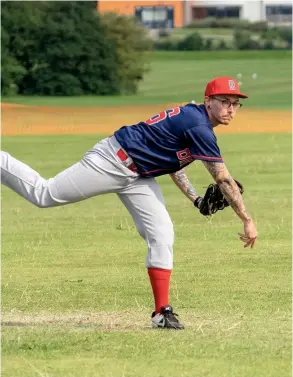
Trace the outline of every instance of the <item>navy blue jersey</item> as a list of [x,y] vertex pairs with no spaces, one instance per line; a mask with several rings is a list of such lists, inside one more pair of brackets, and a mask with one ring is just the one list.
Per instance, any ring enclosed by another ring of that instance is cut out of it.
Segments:
[[215,162],[223,162],[214,132],[206,110],[204,105],[191,104],[164,111],[147,120],[134,125],[122,127],[114,133],[117,140],[133,160],[140,175],[146,177],[154,177],[166,174],[174,173],[195,160],[201,160]]

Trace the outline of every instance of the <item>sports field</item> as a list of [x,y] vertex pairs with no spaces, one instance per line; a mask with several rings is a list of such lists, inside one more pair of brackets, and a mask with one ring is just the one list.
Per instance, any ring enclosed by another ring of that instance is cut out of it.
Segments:
[[[231,125],[216,130],[220,147],[229,170],[245,187],[244,199],[258,226],[259,239],[254,249],[244,249],[237,237],[242,225],[230,208],[208,220],[200,216],[167,176],[159,179],[175,229],[175,266],[171,282],[171,303],[187,328],[181,332],[153,330],[150,324],[150,315],[153,309],[152,294],[144,264],[146,248],[136,231],[129,215],[115,195],[105,195],[72,205],[49,209],[38,209],[4,187],[2,193],[2,376],[7,377],[137,377],[291,377],[291,86],[291,56],[278,54],[238,57],[222,54],[217,56],[204,54],[194,61],[191,54],[170,56],[158,54],[151,62],[151,70],[141,84],[140,93],[136,96],[105,98],[4,98],[2,106],[2,148],[39,171],[45,177],[50,177],[79,160],[97,141],[121,125],[143,120],[164,108],[194,100],[201,102],[205,83],[214,76],[225,74],[234,76],[241,72],[242,90],[251,96]],[[201,194],[212,180],[201,162],[188,166],[188,175]]]

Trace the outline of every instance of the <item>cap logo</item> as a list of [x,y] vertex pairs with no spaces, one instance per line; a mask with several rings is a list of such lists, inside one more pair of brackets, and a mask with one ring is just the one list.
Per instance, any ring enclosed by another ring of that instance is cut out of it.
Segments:
[[230,90],[236,90],[236,88],[235,81],[233,80],[229,80],[228,82]]

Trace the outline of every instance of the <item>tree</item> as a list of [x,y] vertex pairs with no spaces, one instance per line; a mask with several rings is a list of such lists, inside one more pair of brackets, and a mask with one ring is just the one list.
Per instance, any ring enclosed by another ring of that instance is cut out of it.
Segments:
[[18,85],[26,73],[25,69],[11,54],[8,47],[9,37],[3,25],[1,25],[1,93],[4,95],[15,95],[18,91]]
[[45,7],[45,3],[37,3],[17,1],[13,2],[7,1],[1,1],[1,53],[2,57],[1,61],[2,65],[1,80],[2,86],[1,91],[3,95],[14,91],[18,92],[22,81],[34,64],[34,61],[38,60],[37,49],[37,41],[38,39],[36,31],[40,26],[42,21],[42,12]]
[[117,57],[118,68],[117,75],[118,73],[119,86],[122,93],[136,93],[139,81],[142,80],[143,76],[148,70],[148,63],[147,54],[152,48],[153,44],[148,34],[148,31],[132,17],[122,15],[118,15],[114,13],[107,13],[102,16],[101,20],[106,29],[107,36],[115,45]]
[[[17,90],[19,94],[58,95],[107,94],[117,94],[120,90],[118,85],[116,52],[114,43],[107,39],[105,35],[105,27],[101,24],[96,10],[88,6],[88,2],[48,2],[44,1],[38,2],[2,2],[2,28],[6,32],[2,38],[6,47],[4,59],[5,68],[2,73],[5,92],[2,88],[2,93],[7,92],[7,86],[12,79],[17,82]],[[15,69],[9,71],[8,67],[12,61]]]
[[23,93],[28,94],[36,93],[46,95],[73,95],[92,94],[103,95],[119,93],[116,56],[114,44],[105,37],[105,29],[101,23],[96,12],[85,6],[85,2],[54,2],[48,10],[40,31],[39,49],[38,53],[40,57],[41,63],[36,65],[23,84]]
[[193,33],[189,35],[181,41],[179,41],[178,45],[178,49],[181,50],[193,51],[194,50],[203,50],[205,46],[204,40],[198,32],[193,32]]
[[105,95],[136,92],[138,83],[142,78],[147,69],[145,53],[151,46],[150,40],[145,29],[136,23],[134,19],[128,17],[113,15],[99,16],[93,1],[2,1],[2,94],[8,93],[13,87],[18,94],[41,95],[82,95],[86,94]]

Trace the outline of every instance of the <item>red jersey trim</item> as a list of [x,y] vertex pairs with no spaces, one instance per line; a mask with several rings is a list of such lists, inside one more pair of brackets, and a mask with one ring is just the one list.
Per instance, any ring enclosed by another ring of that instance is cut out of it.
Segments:
[[197,155],[192,155],[192,157],[204,159],[210,159],[223,161],[222,157],[213,157],[209,156]]
[[155,170],[143,172],[139,172],[139,174],[148,174],[160,171],[171,171],[171,169],[155,169]]
[[[210,160],[216,160],[220,162],[223,162],[223,159],[220,157],[203,156],[201,155],[192,155],[192,157],[205,160],[205,159]],[[142,175],[146,174],[149,174],[160,171],[169,171],[172,169],[157,169],[153,170],[144,172],[140,172],[138,173]]]

